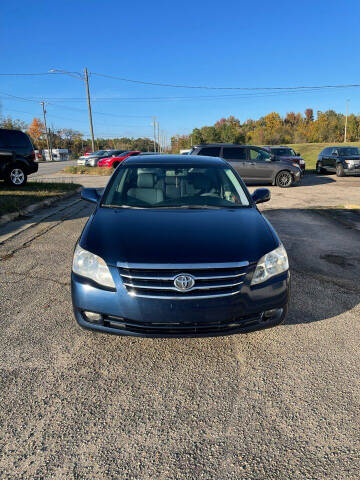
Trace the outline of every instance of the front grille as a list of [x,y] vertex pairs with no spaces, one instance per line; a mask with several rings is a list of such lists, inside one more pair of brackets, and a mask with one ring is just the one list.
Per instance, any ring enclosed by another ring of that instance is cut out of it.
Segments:
[[262,313],[255,314],[238,317],[228,321],[183,322],[179,323],[166,323],[144,322],[138,322],[133,320],[110,316],[104,316],[102,324],[106,327],[129,332],[134,334],[159,336],[206,335],[214,335],[219,334],[223,335],[235,332],[240,330],[265,324],[266,320],[264,320]]
[[[146,298],[167,299],[201,299],[232,296],[240,293],[241,287],[247,272],[248,262],[230,262],[232,263],[212,264],[181,264],[175,265],[161,264],[157,265],[135,264],[118,264],[119,271],[123,283],[129,295]],[[175,287],[174,282],[175,278],[180,274],[191,275],[195,283],[193,287],[186,291],[182,291]]]

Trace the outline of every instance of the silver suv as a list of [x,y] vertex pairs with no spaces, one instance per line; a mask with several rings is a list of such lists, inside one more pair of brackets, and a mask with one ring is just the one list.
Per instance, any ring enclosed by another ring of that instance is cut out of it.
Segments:
[[292,164],[286,161],[279,160],[273,155],[260,147],[248,145],[228,144],[205,144],[193,146],[189,154],[207,156],[220,157],[228,161],[240,175],[246,184],[269,184],[276,185],[282,188],[288,188],[301,179],[301,171],[296,162]]

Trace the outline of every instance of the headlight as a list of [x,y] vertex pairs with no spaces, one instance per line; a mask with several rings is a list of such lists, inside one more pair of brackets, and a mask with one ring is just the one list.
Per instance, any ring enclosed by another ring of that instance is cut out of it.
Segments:
[[77,274],[91,279],[97,283],[104,286],[115,288],[115,284],[112,277],[111,273],[107,265],[103,259],[96,255],[89,252],[77,245],[74,253],[73,264],[73,272]]
[[251,283],[251,285],[255,285],[263,282],[274,276],[287,271],[289,267],[287,254],[285,249],[283,245],[280,245],[279,247],[263,256],[259,261],[256,267]]

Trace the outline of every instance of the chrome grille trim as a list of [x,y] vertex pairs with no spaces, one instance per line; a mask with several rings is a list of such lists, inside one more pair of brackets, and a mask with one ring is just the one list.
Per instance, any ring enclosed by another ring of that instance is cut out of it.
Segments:
[[[121,273],[121,276],[124,277],[131,279],[148,280],[150,280],[173,281],[178,274],[176,275],[164,277],[148,276],[133,275]],[[207,276],[202,276],[192,275],[195,281],[196,280],[204,280],[223,279],[227,279],[234,278],[246,275],[246,273],[242,273],[238,274],[230,275],[225,275],[217,276],[219,275]]]
[[[123,282],[124,285],[127,286],[134,288],[152,290],[170,290],[178,292],[180,291],[174,287],[170,286],[163,286],[147,285],[143,285],[128,283]],[[207,286],[195,286],[188,290],[186,291],[189,292],[196,290],[206,290],[215,289],[230,288],[241,284],[244,282],[236,282],[238,283],[227,284],[223,284],[219,285],[219,284]]]
[[240,293],[240,290],[237,291],[228,293],[221,294],[201,295],[191,295],[193,296],[185,295],[174,296],[170,295],[166,296],[141,294],[130,291],[128,292],[131,296],[151,299],[182,300],[192,300],[207,299],[211,299],[221,297],[227,297],[235,295]]
[[245,267],[249,265],[249,261],[243,261],[241,262],[212,263],[204,263],[178,264],[174,263],[170,264],[131,263],[121,262],[117,262],[116,266],[119,268],[130,269],[159,270],[163,269],[172,270],[177,270],[182,271],[190,269],[196,270],[209,269],[233,269],[238,268]]
[[[130,296],[152,299],[189,300],[194,300],[233,296],[240,293],[246,275],[248,270],[249,262],[242,262],[179,264],[132,264],[117,262],[118,269],[122,282],[124,288]],[[174,284],[176,278],[180,275],[189,275],[195,280],[195,285],[187,290],[178,289]]]

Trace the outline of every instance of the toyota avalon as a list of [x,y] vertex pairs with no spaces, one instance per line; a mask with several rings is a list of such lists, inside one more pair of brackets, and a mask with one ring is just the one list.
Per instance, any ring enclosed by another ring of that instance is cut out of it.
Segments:
[[251,195],[236,171],[224,159],[211,157],[171,155],[129,157],[115,170],[102,195],[95,189],[83,189],[81,198],[94,203],[95,209],[85,226],[74,251],[71,283],[74,313],[77,321],[84,328],[115,334],[149,337],[189,337],[225,335],[274,326],[283,322],[288,309],[290,278],[287,254],[274,229],[259,211],[256,204],[270,200],[270,191],[264,188],[258,189]]

